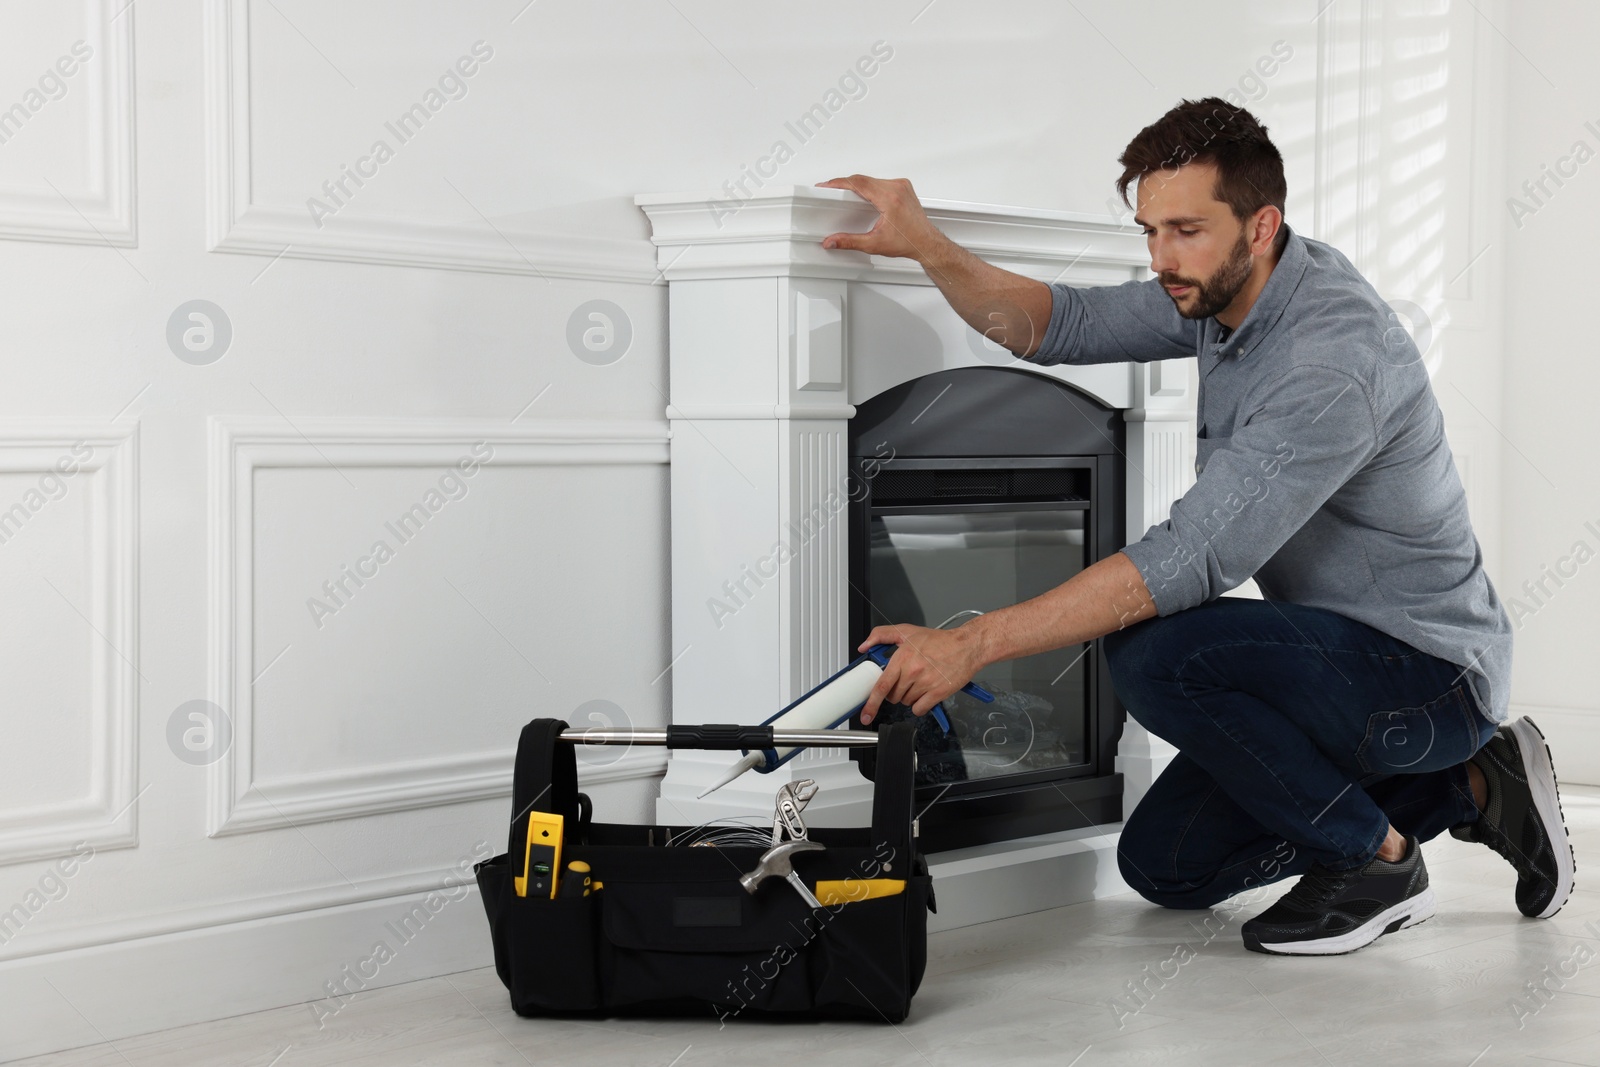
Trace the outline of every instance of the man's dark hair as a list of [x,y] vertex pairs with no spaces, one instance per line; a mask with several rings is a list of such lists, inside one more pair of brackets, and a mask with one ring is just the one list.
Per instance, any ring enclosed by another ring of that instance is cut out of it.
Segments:
[[[1228,206],[1242,223],[1267,204],[1285,210],[1286,184],[1282,156],[1267,135],[1266,129],[1253,114],[1216,96],[1202,99],[1185,100],[1134,136],[1118,160],[1124,169],[1116,184],[1119,195],[1131,207],[1127,188],[1137,179],[1194,162],[1213,163],[1218,171],[1213,196]],[[1287,230],[1280,229],[1276,242],[1280,251],[1287,238]]]

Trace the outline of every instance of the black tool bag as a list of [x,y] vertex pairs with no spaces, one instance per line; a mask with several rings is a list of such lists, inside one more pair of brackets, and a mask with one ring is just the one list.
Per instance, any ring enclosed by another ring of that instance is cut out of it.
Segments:
[[[785,878],[769,877],[750,895],[739,878],[756,867],[764,849],[754,846],[669,846],[664,843],[687,827],[612,824],[590,821],[588,798],[578,793],[574,745],[559,738],[566,722],[538,718],[523,728],[517,753],[509,849],[475,868],[493,940],[496,967],[518,1015],[702,1015],[723,1018],[851,1018],[904,1021],[925,969],[927,912],[934,909],[931,879],[913,835],[913,726],[886,726],[879,735],[871,828],[812,828],[808,836],[827,850],[797,853],[792,866],[814,892],[818,880],[901,879],[904,892],[830,904],[814,911]],[[565,826],[561,866],[583,859],[600,888],[583,897],[517,896],[512,876],[522,874],[529,809],[562,814]]]

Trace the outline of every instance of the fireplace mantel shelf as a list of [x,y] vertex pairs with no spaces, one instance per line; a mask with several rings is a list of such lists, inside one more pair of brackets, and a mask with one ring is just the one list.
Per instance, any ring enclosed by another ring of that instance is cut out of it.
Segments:
[[[872,227],[878,212],[851,190],[772,184],[737,202],[718,195],[644,194],[634,197],[651,221],[658,269],[666,282],[689,278],[794,275],[924,285],[933,284],[916,262],[820,248],[821,239],[834,232],[864,232]],[[1142,232],[1128,221],[1110,216],[922,198],[922,206],[936,226],[963,247],[998,266],[1045,281],[1059,280],[1065,263],[1087,284],[1127,280],[1147,273],[1148,257]]]

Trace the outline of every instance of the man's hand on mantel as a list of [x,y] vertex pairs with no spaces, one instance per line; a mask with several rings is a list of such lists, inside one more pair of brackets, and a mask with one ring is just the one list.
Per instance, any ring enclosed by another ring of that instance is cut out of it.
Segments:
[[926,267],[935,256],[946,254],[949,239],[928,219],[908,179],[880,179],[858,174],[817,183],[819,187],[851,190],[869,202],[881,215],[867,233],[837,232],[822,240],[822,248],[856,250],[879,256],[909,258]]
[[1052,313],[1053,297],[1048,284],[992,266],[954,242],[931,222],[907,179],[880,179],[858,174],[817,183],[819,187],[851,190],[873,205],[881,215],[867,233],[834,232],[823,239],[822,248],[860,251],[878,256],[910,258],[921,266],[962,319],[983,336],[1024,358],[1036,352]]
[[901,624],[875,627],[857,651],[862,651],[880,644],[899,645],[872,691],[861,713],[861,723],[870,725],[883,702],[909,705],[915,715],[921,716],[966,685],[985,664],[976,630],[961,628],[946,630]]

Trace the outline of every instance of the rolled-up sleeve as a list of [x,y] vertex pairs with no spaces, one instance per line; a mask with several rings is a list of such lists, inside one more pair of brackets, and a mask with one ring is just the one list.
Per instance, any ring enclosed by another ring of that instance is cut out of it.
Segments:
[[1039,348],[1028,360],[1042,364],[1089,364],[1111,362],[1144,362],[1163,359],[1190,357],[1196,355],[1197,322],[1180,316],[1172,302],[1156,279],[1113,286],[1078,288],[1052,282],[1052,310]]
[[1327,365],[1301,365],[1268,383],[1231,437],[1210,455],[1194,485],[1173,505],[1168,519],[1122,550],[1142,574],[1161,617],[1212,600],[1253,576],[1379,448],[1377,422],[1368,394],[1354,374]]

